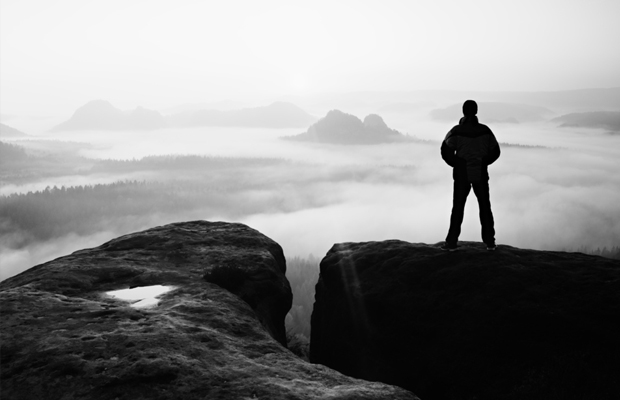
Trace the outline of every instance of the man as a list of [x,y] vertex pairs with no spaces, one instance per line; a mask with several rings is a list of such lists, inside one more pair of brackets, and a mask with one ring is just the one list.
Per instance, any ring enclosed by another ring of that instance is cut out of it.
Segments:
[[490,129],[485,125],[479,123],[476,116],[478,107],[475,101],[467,100],[463,105],[463,111],[464,117],[448,133],[441,146],[441,155],[445,162],[453,168],[454,189],[453,194],[453,204],[449,231],[442,250],[452,251],[457,249],[457,243],[461,230],[466,200],[472,187],[478,200],[481,226],[482,241],[487,245],[487,250],[496,250],[494,224],[490,201],[487,167],[499,158],[500,150],[498,142]]

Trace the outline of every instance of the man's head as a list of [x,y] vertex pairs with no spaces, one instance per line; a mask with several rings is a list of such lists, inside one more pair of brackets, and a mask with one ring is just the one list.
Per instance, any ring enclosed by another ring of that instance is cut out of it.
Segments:
[[475,116],[477,113],[477,108],[478,110],[477,104],[475,101],[471,100],[466,100],[464,103],[462,108],[464,116]]

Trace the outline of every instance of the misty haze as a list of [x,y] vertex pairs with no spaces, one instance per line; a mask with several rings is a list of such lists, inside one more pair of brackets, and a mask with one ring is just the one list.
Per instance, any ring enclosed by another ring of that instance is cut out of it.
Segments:
[[[49,126],[47,120],[38,121],[40,128],[21,133],[7,122],[2,131],[2,182],[0,203],[2,275],[3,280],[28,268],[80,249],[95,246],[120,235],[176,221],[201,219],[243,222],[281,243],[289,262],[289,279],[296,280],[297,266],[310,264],[303,292],[297,292],[296,305],[303,306],[294,328],[308,337],[313,288],[318,275],[318,261],[334,243],[393,239],[429,243],[442,242],[449,224],[452,185],[451,170],[441,159],[438,148],[447,130],[459,119],[461,92],[434,99],[437,105],[377,114],[392,103],[387,93],[375,102],[373,93],[351,96],[367,101],[362,109],[345,97],[342,101],[342,110],[324,111],[314,105],[311,112],[300,113],[304,106],[287,106],[296,115],[317,115],[305,128],[275,128],[235,126],[224,120],[223,126],[187,127],[164,126],[153,129],[93,125],[90,129],[62,129],[68,122]],[[604,128],[563,126],[558,118],[580,108],[567,109],[550,102],[541,107],[540,94],[531,94],[532,107],[519,103],[484,102],[500,95],[481,92],[479,118],[493,129],[503,151],[500,160],[490,167],[492,204],[495,216],[498,243],[525,248],[587,252],[617,257],[620,240],[620,182],[616,171],[620,157],[620,136]],[[461,240],[480,241],[476,201],[467,202]],[[394,102],[422,103],[425,93],[395,94]],[[94,124],[114,106],[100,100],[83,106],[104,105],[86,123]],[[381,129],[368,131],[360,119],[367,114],[375,115]],[[174,121],[177,116],[151,111],[154,121]],[[620,107],[617,88],[605,107]],[[272,115],[274,125],[292,118],[288,115]],[[609,91],[591,90],[588,95],[604,97]],[[78,111],[66,121],[75,121]],[[567,92],[566,97],[584,95]],[[119,110],[115,115],[132,115]]]
[[[439,145],[446,131],[459,119],[461,93],[445,95],[448,106],[421,107],[416,111],[373,113],[373,93],[354,96],[367,102],[362,110],[343,97],[341,109],[327,113],[314,106],[311,112],[323,123],[323,134],[335,143],[324,143],[316,136],[304,141],[290,140],[315,129],[315,124],[309,121],[306,128],[275,128],[236,126],[180,127],[161,127],[157,129],[122,129],[117,126],[94,126],[90,129],[61,129],[65,122],[49,126],[46,119],[27,132],[18,132],[19,119],[9,120],[2,129],[2,275],[3,279],[43,261],[126,233],[169,222],[194,219],[240,221],[262,231],[283,245],[287,257],[322,256],[334,242],[394,239],[431,243],[442,241],[447,228],[451,203],[451,169],[439,158]],[[620,236],[618,177],[614,170],[618,166],[620,137],[607,129],[564,126],[556,119],[571,112],[550,102],[543,108],[536,94],[530,95],[535,106],[480,101],[479,119],[505,121],[487,124],[493,129],[502,148],[502,158],[491,168],[491,197],[496,217],[498,242],[519,247],[560,250],[609,250],[618,245]],[[479,240],[476,203],[469,201],[462,233],[463,240]],[[359,120],[367,113],[375,115],[389,135],[377,130],[375,142]],[[384,93],[374,105],[374,110],[384,109],[390,102]],[[150,114],[157,120],[175,119],[177,114],[167,115],[154,111]],[[344,131],[363,140],[348,142],[341,138]],[[98,113],[106,115],[113,106],[101,101],[104,106]],[[410,93],[411,105],[425,94]],[[611,95],[606,108],[620,107]],[[273,120],[290,120],[289,115],[272,115]],[[303,106],[287,107],[297,116]],[[591,91],[592,95],[605,96],[608,91]],[[95,112],[90,123],[102,120]],[[383,137],[401,139],[382,143]],[[396,93],[396,102],[407,96]],[[567,92],[566,97],[583,95]],[[494,98],[493,93],[479,95]]]
[[[580,12],[557,22],[557,48],[543,47],[544,34],[558,15],[554,6],[537,10],[548,20],[531,20],[527,9],[510,16],[495,8],[487,22],[493,31],[506,24],[503,34],[491,35],[468,27],[483,24],[481,17],[460,18],[461,9],[454,1],[446,10],[430,5],[435,20],[426,22],[422,8],[400,4],[383,8],[368,2],[300,7],[271,1],[262,8],[244,1],[240,11],[230,5],[207,10],[194,3],[179,7],[149,6],[78,7],[78,2],[64,2],[57,10],[41,2],[35,13],[17,2],[2,0],[0,167],[0,281],[77,250],[94,247],[122,235],[174,222],[198,220],[240,222],[257,230],[282,245],[294,299],[286,320],[288,332],[307,343],[320,261],[335,243],[397,239],[414,243],[442,244],[448,231],[452,201],[452,169],[441,159],[440,146],[448,131],[460,122],[464,100],[475,99],[480,123],[490,126],[501,148],[501,158],[488,168],[497,244],[521,248],[587,253],[620,260],[620,58],[609,37],[620,37],[616,21],[618,6],[585,19],[591,28],[579,38],[570,28]],[[480,224],[475,196],[468,196],[460,241],[480,242]],[[525,27],[533,31],[517,39],[512,33]],[[566,51],[575,44],[584,53]]]

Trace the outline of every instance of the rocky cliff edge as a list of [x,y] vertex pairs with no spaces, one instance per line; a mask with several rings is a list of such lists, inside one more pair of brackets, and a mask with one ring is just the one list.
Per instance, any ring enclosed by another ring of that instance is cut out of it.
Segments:
[[424,399],[614,399],[620,392],[620,262],[584,254],[526,250],[503,245],[491,253],[480,243],[464,243],[457,252],[444,252],[435,245],[417,244],[395,241],[336,244],[321,262],[312,321],[310,359],[355,377],[398,385],[412,391]]
[[[310,364],[300,359],[285,348],[284,318],[291,305],[291,291],[285,276],[285,260],[280,246],[257,231],[240,224],[195,221],[168,225],[121,237],[96,248],[83,250],[35,267],[0,283],[1,325],[0,373],[3,399],[360,399],[417,399],[413,394],[397,387],[354,379],[323,366]],[[168,291],[146,303],[121,299],[117,291],[154,286]]]

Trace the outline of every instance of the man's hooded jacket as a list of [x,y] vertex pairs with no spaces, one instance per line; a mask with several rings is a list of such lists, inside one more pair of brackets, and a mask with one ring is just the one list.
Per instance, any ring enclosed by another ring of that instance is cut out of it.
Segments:
[[461,118],[459,125],[454,126],[448,133],[441,146],[441,153],[442,157],[447,164],[453,167],[453,179],[473,183],[489,180],[487,167],[498,159],[500,155],[500,147],[492,131],[485,125],[478,123],[477,117],[473,115]]

